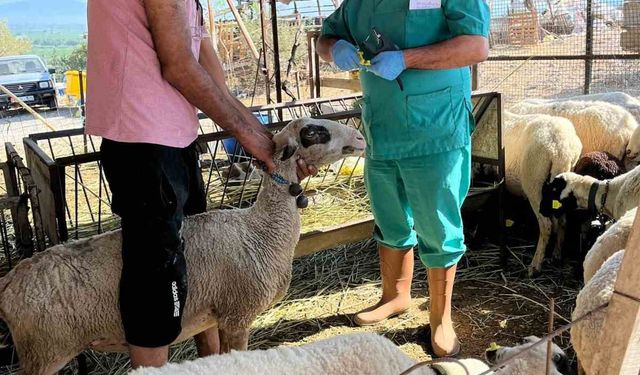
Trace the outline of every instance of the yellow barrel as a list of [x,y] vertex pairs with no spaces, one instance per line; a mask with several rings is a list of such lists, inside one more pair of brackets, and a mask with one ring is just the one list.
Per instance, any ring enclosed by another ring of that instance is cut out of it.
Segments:
[[[80,89],[80,71],[73,70],[71,71],[67,71],[64,73],[65,79],[65,94],[69,96],[73,96],[77,100],[81,100]],[[83,92],[86,98],[86,72],[82,71]]]

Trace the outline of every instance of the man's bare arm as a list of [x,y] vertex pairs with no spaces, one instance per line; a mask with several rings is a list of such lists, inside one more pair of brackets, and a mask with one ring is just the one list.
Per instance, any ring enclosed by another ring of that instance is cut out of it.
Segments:
[[489,50],[488,41],[485,37],[473,35],[462,35],[449,40],[431,45],[403,50],[404,54],[405,64],[408,69],[450,69],[473,65],[481,62],[487,59]]
[[321,35],[316,44],[317,51],[320,57],[327,62],[332,62],[333,58],[331,53],[331,49],[338,40],[337,38],[322,36]]
[[[275,168],[272,160],[273,150],[273,144],[270,133],[262,126],[250,111],[228,92],[222,73],[218,79],[217,74],[210,75],[200,62],[195,59],[191,50],[191,30],[187,23],[185,4],[183,0],[144,0],[145,9],[164,78],[180,92],[188,101],[201,110],[223,128],[231,132],[249,153],[258,159],[266,163],[269,170]],[[212,60],[205,64],[216,64]]]
[[226,87],[224,71],[221,63],[214,49],[210,38],[205,38],[201,41],[199,63],[207,72],[211,76],[214,81],[219,82],[224,82]]

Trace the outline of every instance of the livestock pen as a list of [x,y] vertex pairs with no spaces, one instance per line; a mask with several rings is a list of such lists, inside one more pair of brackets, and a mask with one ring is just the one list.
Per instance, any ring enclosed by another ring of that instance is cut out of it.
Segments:
[[[548,331],[549,300],[554,299],[556,327],[569,322],[580,282],[573,269],[575,263],[545,264],[545,272],[529,280],[524,276],[535,247],[536,232],[527,205],[518,200],[508,200],[503,196],[504,156],[501,149],[502,107],[529,97],[560,97],[589,92],[625,91],[636,96],[640,93],[640,41],[637,1],[626,1],[614,7],[597,0],[512,2],[489,0],[494,16],[491,27],[489,60],[475,68],[474,114],[479,125],[474,135],[474,160],[477,166],[499,171],[488,180],[477,179],[464,213],[469,250],[461,262],[454,298],[456,330],[463,339],[463,356],[482,357],[489,343],[512,344],[531,334],[541,335]],[[303,184],[312,204],[301,212],[303,231],[294,264],[292,285],[284,300],[259,317],[252,330],[249,349],[262,349],[282,345],[298,345],[345,333],[369,331],[385,335],[416,360],[428,359],[426,275],[423,268],[417,265],[412,290],[413,302],[408,312],[372,327],[355,328],[351,314],[377,301],[381,282],[374,242],[370,239],[373,228],[362,176],[363,159],[354,158],[327,168]],[[31,230],[31,248],[36,252],[51,244],[83,238],[119,227],[110,209],[110,194],[99,161],[99,138],[82,135],[83,118],[80,108],[69,107],[40,113],[59,130],[52,132],[26,114],[15,111],[0,116],[4,141],[12,142],[3,156],[6,200],[0,202],[0,277],[25,255],[19,237],[17,205],[20,196],[30,209],[23,234]],[[240,7],[238,14],[231,11],[213,23],[232,91],[274,132],[292,118],[307,116],[337,120],[354,127],[360,127],[359,83],[354,75],[338,74],[331,65],[320,62],[312,46],[319,20],[334,9],[334,5],[300,6],[298,16],[276,18],[274,1],[255,9]],[[261,176],[238,145],[210,120],[201,115],[199,140],[201,168],[207,191],[209,209],[236,209],[251,205],[261,184]],[[87,351],[83,359],[66,367],[62,373],[123,374],[129,370],[128,356]],[[197,350],[191,341],[171,348],[171,361],[195,358]],[[639,284],[625,275],[624,304],[632,308],[636,294],[629,286]],[[0,358],[0,374],[17,372],[15,358]],[[554,340],[574,358],[567,332]],[[247,38],[239,24],[243,19],[249,34]],[[484,126],[489,138],[479,137]],[[257,59],[248,42],[253,41]]]
[[[298,255],[310,254],[322,249],[333,248],[295,260],[292,287],[283,302],[261,316],[256,323],[251,341],[252,348],[264,348],[281,344],[298,344],[361,329],[352,327],[350,314],[376,299],[379,280],[374,243],[368,239],[372,230],[362,183],[361,160],[354,160],[352,165],[341,164],[308,181],[305,186],[311,197],[311,207],[302,211],[304,229],[298,249]],[[455,320],[465,322],[458,328],[466,340],[465,353],[480,357],[489,341],[511,343],[532,332],[541,330],[546,324],[547,298],[556,297],[559,320],[567,320],[578,284],[570,276],[570,267],[556,268],[535,280],[519,279],[533,247],[516,232],[508,242],[509,246],[501,247],[504,220],[500,203],[503,177],[493,180],[477,180],[466,208],[470,228],[477,232],[477,223],[482,222],[480,234],[470,232],[471,250],[461,262],[460,286],[454,301],[458,307]],[[83,136],[80,129],[34,135],[24,140],[29,168],[40,189],[40,210],[49,242],[85,237],[111,229],[118,224],[109,209],[110,195],[98,161],[98,139]],[[208,188],[210,209],[242,207],[252,203],[261,180],[248,173],[234,180],[228,172],[234,165],[241,169],[250,165],[246,159],[229,161],[239,153],[225,149],[224,140],[230,136],[216,128],[208,119],[202,119],[201,142],[203,177]],[[426,333],[422,330],[425,324],[426,278],[423,270],[418,267],[413,288],[414,302],[408,313],[366,330],[385,334],[416,359],[428,358],[424,348]],[[254,113],[273,118],[268,126],[276,130],[290,118],[309,116],[334,119],[355,127],[359,126],[359,95],[331,99],[317,99],[299,103],[254,107]],[[474,111],[479,129],[474,140],[474,161],[504,170],[501,142],[501,95],[483,94],[474,97]],[[123,374],[127,368],[126,357],[88,352],[86,356],[92,373],[114,372]],[[192,358],[195,349],[191,343],[174,348],[173,359]],[[511,260],[507,269],[501,268],[506,252]],[[486,238],[486,228],[499,235]],[[569,346],[565,335],[560,343]]]

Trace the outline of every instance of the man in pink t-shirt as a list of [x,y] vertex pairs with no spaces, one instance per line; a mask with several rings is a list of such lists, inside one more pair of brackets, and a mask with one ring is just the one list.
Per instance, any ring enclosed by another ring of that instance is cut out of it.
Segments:
[[[198,0],[93,0],[88,2],[89,41],[88,46],[88,91],[86,133],[102,137],[101,162],[112,193],[112,210],[122,218],[122,256],[123,266],[120,282],[120,307],[123,325],[133,367],[162,365],[167,361],[168,347],[182,332],[181,321],[187,293],[187,273],[180,230],[184,216],[205,211],[206,205],[202,178],[198,165],[198,154],[194,143],[198,130],[197,107],[235,137],[244,148],[271,171],[274,167],[271,135],[257,120],[227,89],[223,71],[203,24],[202,8]],[[200,356],[219,352],[218,330],[211,329],[195,336]],[[300,161],[300,176],[316,171]]]

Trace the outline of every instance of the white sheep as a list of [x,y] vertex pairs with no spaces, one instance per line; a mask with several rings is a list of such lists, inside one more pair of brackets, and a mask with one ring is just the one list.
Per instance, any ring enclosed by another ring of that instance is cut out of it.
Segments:
[[586,284],[591,280],[593,276],[601,267],[604,262],[615,253],[620,250],[625,248],[636,214],[636,207],[626,212],[619,220],[614,223],[601,235],[597,239],[587,254],[584,260],[583,267],[584,283]]
[[[624,255],[624,250],[620,250],[611,256],[601,267],[579,293],[576,300],[576,306],[573,312],[572,318],[574,320],[588,313],[609,302],[613,294],[616,280]],[[596,353],[603,350],[599,340],[602,330],[603,323],[606,316],[607,309],[603,309],[592,315],[588,318],[574,325],[571,329],[571,341],[578,358],[581,370],[587,374],[594,374],[594,358]]]
[[[294,250],[300,236],[300,219],[295,199],[289,191],[289,186],[267,177],[255,204],[251,208],[235,210],[216,210],[186,218],[183,226],[189,290],[182,322],[182,332],[176,343],[212,327],[219,327],[222,352],[247,349],[249,327],[257,316],[283,297],[289,287]],[[85,348],[109,352],[126,350],[126,345],[118,305],[118,286],[121,269],[121,232],[117,230],[86,239],[55,246],[20,263],[0,280],[0,316],[9,326],[23,371],[28,374],[54,374]],[[301,119],[292,122],[274,137],[276,172],[289,181],[296,180],[296,156],[303,157],[309,164],[326,165],[347,156],[361,154],[365,144],[362,135],[355,129],[327,120]]]
[[523,101],[510,108],[511,112],[519,114],[545,114],[567,118],[572,122],[581,141],[583,154],[595,151],[605,151],[622,160],[626,153],[627,146],[638,124],[632,115],[626,110],[620,106],[604,102],[590,101],[557,101],[545,103],[538,103]]
[[[390,340],[373,333],[358,333],[342,335],[297,347],[281,347],[264,350],[245,352],[233,352],[219,356],[212,356],[178,364],[169,364],[159,368],[146,368],[133,371],[130,375],[206,375],[215,373],[244,375],[315,374],[347,375],[356,374],[394,374],[398,375],[414,366],[417,362],[408,356]],[[466,359],[452,359],[415,368],[410,374],[415,375],[478,375],[489,370],[488,366],[480,360],[468,358]],[[545,371],[546,355],[546,344],[536,348],[505,364],[504,368],[489,374],[500,375],[543,375]],[[513,348],[501,348],[496,351],[488,350],[487,357],[502,363],[533,344],[539,338],[529,337],[523,345]],[[553,369],[552,375],[561,375],[568,364],[567,356],[554,344]]]
[[563,226],[558,224],[558,220],[543,216],[539,212],[543,197],[542,189],[552,176],[571,170],[581,155],[582,145],[571,122],[564,118],[545,115],[524,116],[505,113],[503,134],[505,150],[506,180],[506,187],[513,194],[526,197],[536,215],[539,226],[539,236],[535,254],[529,268],[529,273],[540,271],[548,242],[553,232],[557,234],[554,255],[559,258],[562,244],[564,237]]
[[[391,341],[374,333],[359,333],[338,336],[297,347],[284,347],[244,352],[232,352],[228,354],[203,358],[179,364],[169,364],[159,368],[145,368],[134,371],[129,375],[206,375],[216,373],[220,374],[253,375],[257,374],[268,375],[293,374],[318,375],[330,374],[334,375],[367,374],[399,374],[415,365],[416,361],[409,357]],[[427,365],[410,372],[416,375],[477,375],[489,369],[487,365],[477,359],[464,359],[437,365],[442,372],[437,372]]]
[[[598,180],[592,177],[579,175],[571,172],[560,174],[553,179],[545,193],[545,200],[549,205],[554,201],[559,202],[559,209],[555,211],[556,215],[576,208],[589,209],[590,192],[593,186],[594,192],[591,207],[615,219],[619,219],[629,210],[637,206],[640,201],[640,167],[636,167],[626,173],[607,181]],[[541,206],[541,212],[549,217],[550,206],[543,211]]]
[[[576,96],[566,98],[546,99],[525,99],[524,102],[535,104],[544,104],[556,102],[577,101],[598,102],[605,102],[622,107],[628,111],[634,118],[640,124],[640,100],[623,92],[608,92],[606,93],[600,93]],[[631,161],[636,163],[640,160],[636,160],[640,155],[640,126],[633,132],[626,149],[626,160]]]

